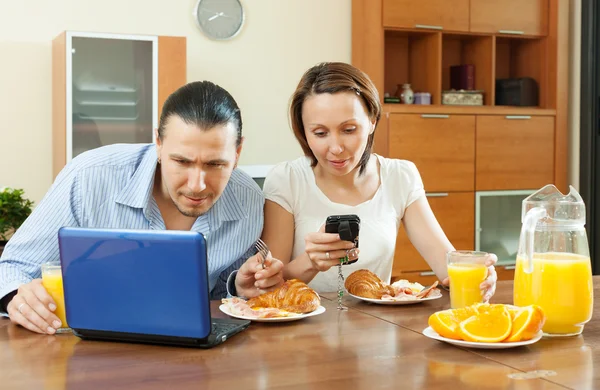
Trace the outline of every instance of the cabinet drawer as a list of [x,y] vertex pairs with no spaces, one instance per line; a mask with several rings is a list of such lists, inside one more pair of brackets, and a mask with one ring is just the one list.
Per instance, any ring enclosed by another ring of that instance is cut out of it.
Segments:
[[[448,238],[455,248],[459,250],[473,250],[474,246],[474,204],[475,200],[473,191],[463,193],[433,194],[429,193],[427,197],[433,212]],[[399,232],[396,243],[392,276],[395,276],[405,272],[420,271],[426,271],[431,270],[429,266],[414,247],[408,238],[404,228],[402,227]]]
[[475,127],[475,116],[467,115],[430,115],[408,114],[391,114],[389,125],[389,157],[394,158],[404,159],[414,162],[422,177],[426,191],[431,192],[464,191],[472,191],[474,187]]
[[[406,272],[397,275],[393,275],[391,279],[392,283],[398,280],[403,279],[407,280],[412,283],[417,282],[425,286],[429,286],[437,280],[439,280],[436,275],[432,272]],[[441,289],[441,285],[437,287]]]
[[420,0],[416,5],[414,0],[383,0],[383,26],[388,27],[411,28],[430,28],[454,31],[469,31],[469,0]]
[[497,273],[498,279],[499,280],[514,280],[514,275],[515,271],[514,269],[514,265],[497,265],[495,268]]
[[476,145],[476,190],[498,190],[537,189],[554,182],[554,117],[531,117],[477,116]]
[[470,28],[472,32],[498,33],[521,34],[529,35],[544,36],[548,34],[548,0],[504,0],[500,1],[480,0],[471,0],[470,19]]

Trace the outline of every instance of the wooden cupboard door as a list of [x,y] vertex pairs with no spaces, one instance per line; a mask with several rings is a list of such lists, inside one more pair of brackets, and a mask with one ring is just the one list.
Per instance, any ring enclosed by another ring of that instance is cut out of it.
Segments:
[[[475,206],[475,201],[474,192],[458,192],[454,193],[431,193],[427,194],[427,198],[434,214],[452,245],[458,250],[473,250],[474,246]],[[407,272],[425,272],[423,276],[427,276],[427,271],[431,271],[431,268],[414,247],[408,237],[402,225],[397,238],[393,266],[392,277],[399,276]]]
[[[397,275],[392,275],[391,279],[392,283],[398,280],[403,279],[407,280],[413,283],[417,282],[425,286],[429,286],[435,282],[435,281],[439,281],[438,277],[432,272],[408,272]],[[442,288],[439,285],[438,288]]]
[[548,33],[548,0],[503,0],[499,1],[481,0],[471,0],[470,17],[470,31],[474,32],[495,33],[519,34],[539,36],[546,36]]
[[477,116],[476,145],[476,191],[497,190],[537,189],[554,182],[554,117],[502,116]]
[[451,31],[461,31],[465,32],[469,31],[469,0],[419,0],[416,4],[414,0],[383,0],[383,27],[411,28],[440,29]]
[[498,278],[498,280],[514,280],[515,268],[514,264],[510,265],[499,265],[495,266],[496,271]]
[[422,177],[426,192],[470,191],[474,189],[475,124],[475,116],[466,115],[391,114],[389,122],[389,157],[403,159],[414,162]]

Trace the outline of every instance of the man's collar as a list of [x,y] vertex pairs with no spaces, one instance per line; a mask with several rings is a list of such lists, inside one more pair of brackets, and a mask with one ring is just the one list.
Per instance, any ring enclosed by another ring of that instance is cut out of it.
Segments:
[[234,170],[225,189],[208,213],[210,226],[212,230],[218,229],[223,222],[240,220],[248,217],[247,207],[244,207],[244,200],[240,198],[240,194],[236,191],[237,181],[235,177],[238,173]]
[[136,208],[145,208],[148,204],[149,200],[152,195],[154,184],[154,179],[157,163],[156,149],[151,146],[144,153],[142,160],[127,184],[115,198],[115,202],[128,206]]

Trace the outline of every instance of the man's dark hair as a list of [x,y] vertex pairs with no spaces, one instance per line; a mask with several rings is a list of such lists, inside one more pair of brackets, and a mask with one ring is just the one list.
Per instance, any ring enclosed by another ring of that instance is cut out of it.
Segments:
[[171,94],[166,101],[162,110],[158,131],[158,136],[161,141],[165,138],[166,124],[171,116],[175,115],[182,119],[186,124],[193,124],[204,130],[209,130],[218,125],[225,125],[231,122],[237,127],[237,136],[236,145],[239,146],[242,138],[242,122],[240,110],[236,102],[230,94],[223,88],[209,81],[199,81],[186,84]]

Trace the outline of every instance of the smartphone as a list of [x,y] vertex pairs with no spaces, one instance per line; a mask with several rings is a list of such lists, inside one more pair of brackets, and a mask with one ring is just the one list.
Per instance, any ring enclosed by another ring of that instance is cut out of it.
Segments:
[[[342,240],[354,242],[357,249],[360,241],[358,239],[360,227],[360,219],[357,215],[351,214],[349,215],[335,215],[327,217],[325,228],[325,233],[338,233]],[[359,260],[358,258],[343,264],[352,264]]]

